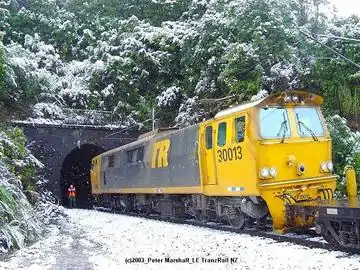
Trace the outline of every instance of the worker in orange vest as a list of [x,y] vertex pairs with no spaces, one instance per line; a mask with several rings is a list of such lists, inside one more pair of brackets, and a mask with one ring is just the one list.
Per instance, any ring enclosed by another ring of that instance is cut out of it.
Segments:
[[75,187],[71,184],[69,188],[68,189],[68,193],[69,207],[72,208],[76,208],[76,191]]

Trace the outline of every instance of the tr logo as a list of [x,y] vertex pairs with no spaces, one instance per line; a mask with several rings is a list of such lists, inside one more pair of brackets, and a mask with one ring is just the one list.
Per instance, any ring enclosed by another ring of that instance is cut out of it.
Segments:
[[167,139],[154,143],[153,151],[152,155],[152,159],[151,168],[156,168],[167,167],[168,165],[168,152],[170,145],[170,140],[168,139]]

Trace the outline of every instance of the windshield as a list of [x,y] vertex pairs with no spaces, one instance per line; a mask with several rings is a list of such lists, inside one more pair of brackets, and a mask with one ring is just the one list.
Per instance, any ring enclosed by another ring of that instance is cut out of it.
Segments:
[[285,138],[290,136],[290,129],[287,110],[282,107],[270,107],[268,108],[262,108],[260,111],[260,136],[265,139],[278,138]]
[[295,110],[296,117],[297,129],[298,132],[301,137],[310,137],[314,135],[319,136],[323,136],[324,134],[324,129],[317,111],[316,108],[312,107],[296,107]]

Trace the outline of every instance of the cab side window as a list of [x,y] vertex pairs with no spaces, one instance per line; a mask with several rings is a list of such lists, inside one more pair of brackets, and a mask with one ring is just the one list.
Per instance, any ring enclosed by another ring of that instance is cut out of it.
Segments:
[[138,148],[137,152],[136,161],[143,161],[144,155],[144,148],[143,146],[139,148]]
[[109,157],[108,155],[108,167],[110,168],[114,167],[114,155],[110,155]]
[[206,145],[206,149],[212,149],[213,142],[212,137],[213,130],[212,126],[207,126],[205,131]]
[[142,145],[141,147],[127,151],[127,162],[128,164],[132,164],[136,163],[140,161],[143,161],[144,155],[144,148]]
[[132,163],[133,157],[133,151],[127,151],[127,163]]
[[217,145],[220,147],[224,146],[226,143],[226,122],[223,122],[218,125],[218,132]]
[[245,141],[244,140],[245,134],[245,116],[240,116],[242,117],[235,118],[235,141],[236,143]]

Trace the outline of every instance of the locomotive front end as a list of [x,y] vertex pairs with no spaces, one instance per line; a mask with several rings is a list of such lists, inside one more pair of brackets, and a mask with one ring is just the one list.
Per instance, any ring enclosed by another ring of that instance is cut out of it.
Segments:
[[270,99],[267,103],[259,106],[257,118],[258,126],[258,138],[257,151],[258,185],[261,196],[266,202],[273,221],[274,231],[283,232],[290,229],[314,226],[315,213],[304,213],[304,215],[295,215],[286,211],[286,206],[300,202],[332,199],[336,184],[336,177],[333,173],[331,142],[320,107],[322,103],[322,98],[316,95],[305,92],[287,92]]

